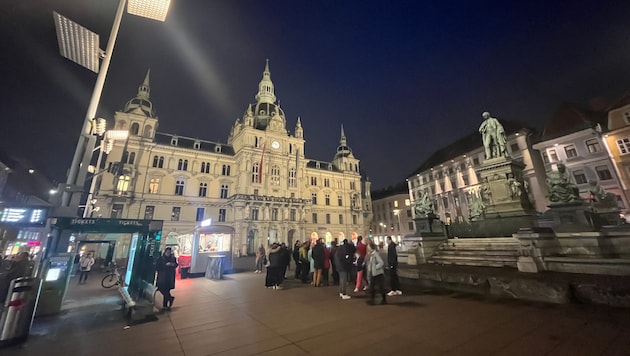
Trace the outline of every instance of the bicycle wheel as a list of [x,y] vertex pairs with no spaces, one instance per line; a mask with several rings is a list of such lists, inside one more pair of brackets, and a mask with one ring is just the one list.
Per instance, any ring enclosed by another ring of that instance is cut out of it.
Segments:
[[102,279],[101,283],[102,287],[106,288],[110,288],[116,286],[118,283],[118,279],[116,275],[114,274],[108,274]]

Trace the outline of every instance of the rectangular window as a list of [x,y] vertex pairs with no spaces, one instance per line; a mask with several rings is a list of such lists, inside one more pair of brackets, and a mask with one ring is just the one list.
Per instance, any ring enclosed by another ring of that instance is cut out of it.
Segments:
[[548,162],[549,164],[549,157],[546,151],[544,151],[540,154],[542,155],[543,163],[547,164]]
[[353,214],[352,217],[353,224],[356,225],[357,223],[357,215],[355,214]]
[[338,195],[338,206],[342,206],[343,205],[342,202],[342,196],[340,195]]
[[350,183],[350,188],[351,190],[355,190],[355,182],[353,181],[351,182]]
[[612,176],[607,166],[597,166],[596,169],[599,180],[603,181],[604,180],[608,180],[612,179]]
[[115,204],[112,206],[111,217],[113,219],[121,219],[123,216],[123,211],[124,205],[122,204]]
[[330,224],[331,222],[331,218],[330,214],[327,213],[325,216],[326,222],[326,224]]
[[223,165],[222,168],[222,175],[225,176],[230,176],[230,166],[228,165]]
[[511,148],[511,152],[518,152],[520,150],[518,144],[519,143],[512,143],[510,147]]
[[406,211],[406,216],[410,218],[412,217],[412,214],[410,209],[409,209],[407,210]]
[[220,198],[223,199],[227,199],[228,197],[228,185],[226,184],[222,184],[221,187],[220,194]]
[[408,222],[408,227],[410,231],[413,231],[414,230],[413,223],[414,222]]
[[549,158],[551,162],[555,162],[559,160],[558,159],[557,153],[555,149],[550,149],[548,152]]
[[278,208],[272,208],[271,213],[271,220],[273,221],[277,221],[278,219]]
[[317,204],[317,193],[312,193],[312,204],[315,205]]
[[218,222],[225,222],[226,220],[226,209],[219,209]]
[[182,180],[177,180],[176,182],[175,191],[175,195],[183,195],[184,189],[184,181]]
[[568,159],[573,158],[578,156],[575,146],[575,145],[570,144],[572,145],[569,145],[565,146],[565,152]]
[[447,197],[443,197],[442,200],[444,208],[444,209],[448,209],[449,208],[448,199]]
[[618,147],[621,153],[621,154],[625,154],[630,153],[630,138],[624,138],[622,139],[618,139],[617,142]]
[[339,224],[344,224],[343,219],[343,214],[339,214]]
[[324,187],[330,187],[330,180],[329,178],[325,178],[324,181]]
[[117,193],[120,195],[128,191],[129,186],[130,182],[130,176],[126,175],[125,175],[118,177],[117,188]]
[[311,180],[311,185],[314,186],[318,185],[317,184],[317,177],[311,177],[310,182]]
[[573,173],[573,174],[576,184],[585,184],[588,182],[585,174],[583,170],[575,170]]
[[317,213],[312,213],[312,223],[316,224],[317,222]]
[[296,209],[291,209],[290,212],[290,221],[296,221]]
[[205,210],[204,208],[197,208],[196,216],[196,220],[197,222],[202,221],[204,220]]
[[330,205],[330,196],[331,195],[327,194],[325,196],[325,205]]
[[596,139],[590,139],[586,141],[586,146],[589,153],[594,153],[599,152],[601,151],[601,147],[598,140]]
[[155,209],[155,206],[146,206],[145,208],[144,219],[147,220],[153,220],[154,213]]
[[252,208],[251,212],[251,216],[252,220],[258,220],[259,216],[259,209],[257,208]]
[[171,221],[179,221],[180,219],[181,207],[173,207],[172,210],[171,217]]

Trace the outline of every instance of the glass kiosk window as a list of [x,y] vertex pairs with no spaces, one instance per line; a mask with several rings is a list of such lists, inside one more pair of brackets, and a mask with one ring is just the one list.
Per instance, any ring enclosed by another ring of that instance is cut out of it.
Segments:
[[211,233],[213,234],[199,233],[199,251],[204,252],[223,252],[230,251],[230,242],[231,234],[221,234]]
[[125,282],[125,287],[129,285],[130,283],[133,266],[135,258],[137,242],[138,242],[138,233],[134,233],[132,239],[127,267],[124,280]]

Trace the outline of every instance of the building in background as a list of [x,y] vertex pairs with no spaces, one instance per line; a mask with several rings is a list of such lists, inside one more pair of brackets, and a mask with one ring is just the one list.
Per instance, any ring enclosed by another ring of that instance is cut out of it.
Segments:
[[390,190],[385,189],[381,191],[373,192],[372,198],[373,210],[373,220],[370,229],[373,240],[380,246],[386,245],[386,237],[391,236],[394,242],[399,243],[405,235],[414,233],[415,229],[411,208],[412,209],[408,190],[406,185],[400,184]]
[[[360,161],[351,150],[342,125],[338,148],[331,148],[332,161],[313,160],[306,157],[304,133],[301,119],[297,117],[293,131],[287,131],[287,119],[276,98],[267,62],[253,103],[248,105],[243,116],[235,121],[226,143],[157,132],[159,121],[150,98],[149,74],[147,75],[136,96],[127,103],[122,111],[116,112],[114,129],[130,131],[126,142],[117,142],[105,161],[104,169],[110,171],[101,175],[95,194],[93,216],[117,218],[164,220],[164,235],[172,238],[191,235],[210,220],[212,226],[220,226],[232,231],[234,238],[231,249],[235,254],[253,254],[258,246],[278,241],[292,245],[295,241],[321,237],[330,240],[356,234],[366,234],[372,215],[369,180],[361,173]],[[207,247],[202,240],[199,248],[214,248],[210,240]]]
[[59,193],[54,189],[57,184],[45,176],[35,167],[25,160],[0,150],[0,255],[7,256],[14,255],[22,251],[26,251],[32,254],[37,254],[45,244],[48,232],[46,228],[47,218],[52,206],[50,202]]

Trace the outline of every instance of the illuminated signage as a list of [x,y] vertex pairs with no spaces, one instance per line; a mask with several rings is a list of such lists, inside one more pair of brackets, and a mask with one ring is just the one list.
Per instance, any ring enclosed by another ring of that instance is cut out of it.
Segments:
[[22,208],[8,207],[0,211],[0,222],[6,223],[26,225],[45,225],[47,217],[47,209],[43,208],[38,208],[26,207]]

